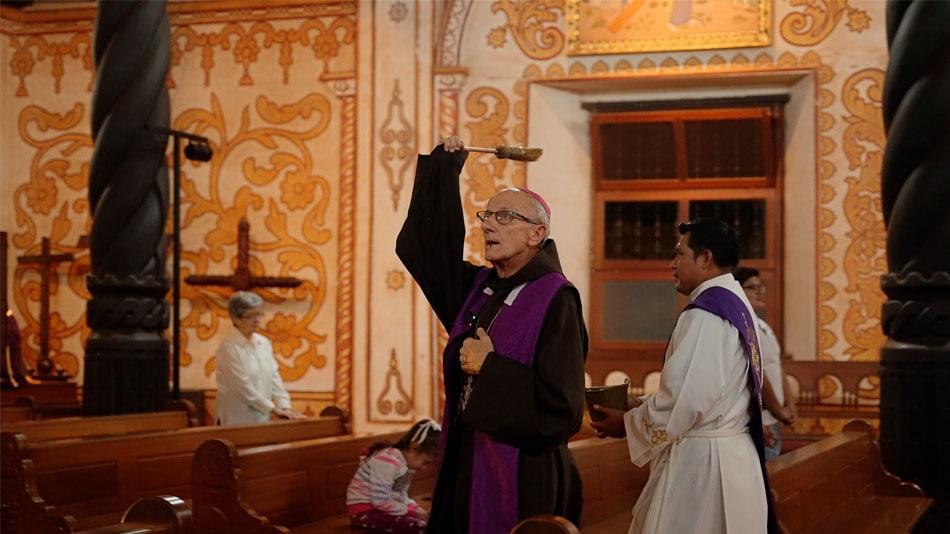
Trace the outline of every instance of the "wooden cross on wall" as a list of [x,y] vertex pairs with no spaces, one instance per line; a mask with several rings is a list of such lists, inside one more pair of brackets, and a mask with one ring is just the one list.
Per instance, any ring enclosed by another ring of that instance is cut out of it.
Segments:
[[36,371],[40,377],[49,378],[55,377],[52,373],[55,367],[54,363],[49,356],[49,331],[50,271],[50,266],[60,262],[73,260],[74,256],[70,253],[51,254],[50,238],[42,237],[41,251],[40,255],[22,256],[18,258],[18,264],[23,265],[36,265],[41,274],[40,343],[40,348]]
[[238,259],[236,269],[232,275],[191,275],[185,278],[185,282],[191,285],[197,285],[226,286],[238,291],[248,290],[254,287],[296,287],[302,284],[302,280],[291,277],[280,277],[258,276],[252,275],[249,269],[249,223],[246,218],[242,216],[238,226]]

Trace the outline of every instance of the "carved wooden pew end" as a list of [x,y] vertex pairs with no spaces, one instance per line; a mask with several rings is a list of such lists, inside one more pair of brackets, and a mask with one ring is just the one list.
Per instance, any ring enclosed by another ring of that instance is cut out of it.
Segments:
[[189,534],[193,533],[192,513],[188,505],[179,497],[164,495],[139,499],[129,507],[123,515],[119,524],[81,531],[77,534],[139,534],[139,533]]
[[[117,524],[125,510],[139,499],[164,494],[189,499],[191,490],[191,460],[196,448],[210,438],[226,438],[242,447],[328,436],[337,436],[345,431],[341,417],[322,417],[297,420],[277,421],[263,424],[188,428],[172,431],[114,436],[104,438],[59,440],[34,443],[20,434],[2,432],[2,490],[0,498],[4,507],[4,531],[16,532],[17,515],[5,511],[31,506],[35,499],[26,489],[28,484],[46,505],[54,506],[57,514],[74,518],[79,528],[86,529]],[[30,460],[34,468],[31,482],[18,477],[22,460]]]
[[572,522],[563,517],[552,515],[540,515],[527,518],[518,523],[510,532],[510,534],[580,534],[580,532]]

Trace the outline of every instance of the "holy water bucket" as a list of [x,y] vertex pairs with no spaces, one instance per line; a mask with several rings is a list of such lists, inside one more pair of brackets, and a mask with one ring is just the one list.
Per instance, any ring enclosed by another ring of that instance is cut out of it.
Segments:
[[593,411],[592,406],[596,404],[603,407],[617,409],[625,411],[627,407],[628,383],[613,385],[592,387],[586,388],[585,393],[588,410],[592,421],[597,421],[601,420],[605,417],[601,413]]

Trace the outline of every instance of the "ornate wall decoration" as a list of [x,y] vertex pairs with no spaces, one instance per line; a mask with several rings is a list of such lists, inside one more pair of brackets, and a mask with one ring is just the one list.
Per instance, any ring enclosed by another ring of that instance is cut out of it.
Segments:
[[[200,50],[201,59],[199,65],[203,72],[205,86],[211,86],[211,73],[216,65],[215,50],[230,51],[234,62],[244,68],[239,85],[253,85],[251,70],[262,50],[267,50],[275,46],[279,48],[279,60],[283,73],[282,84],[290,84],[290,69],[294,62],[294,48],[309,48],[313,56],[322,62],[326,71],[331,61],[339,60],[345,46],[353,46],[356,35],[355,7],[353,2],[323,2],[323,6],[316,6],[311,10],[333,17],[328,19],[314,17],[300,20],[295,28],[280,28],[271,21],[258,19],[253,25],[239,18],[225,17],[231,21],[215,31],[203,32],[196,28],[196,23],[217,18],[208,14],[204,16],[183,16],[180,11],[172,15],[172,68],[180,66],[184,55]],[[90,89],[93,76],[90,32],[85,31],[54,40],[52,36],[36,35],[11,38],[11,45],[15,51],[9,66],[11,74],[19,78],[20,82],[15,97],[29,97],[25,82],[26,77],[36,74],[38,65],[48,60],[55,93],[60,93],[65,58],[81,58],[83,70],[90,72]],[[169,87],[176,87],[175,78],[169,75]],[[280,6],[274,7],[278,15]]]
[[393,210],[397,210],[400,197],[409,168],[415,162],[414,129],[410,121],[405,114],[405,103],[402,101],[398,78],[395,83],[379,135],[383,146],[379,154],[379,162],[387,176],[388,184],[392,193]]
[[851,240],[846,250],[843,265],[849,284],[842,290],[846,293],[857,294],[845,313],[843,333],[848,345],[844,352],[857,360],[879,360],[879,350],[886,338],[880,327],[881,307],[886,299],[880,287],[880,273],[887,272],[885,252],[885,230],[882,216],[879,178],[886,139],[881,115],[881,91],[883,87],[884,72],[877,69],[865,69],[854,74],[847,79],[841,91],[844,108],[852,114],[844,118],[849,125],[844,134],[842,147],[849,162],[849,170],[858,170],[858,175],[845,178],[848,187],[844,200],[844,212],[851,229],[847,235]]
[[379,412],[384,415],[398,415],[403,416],[409,413],[412,409],[412,396],[403,388],[402,381],[402,374],[399,369],[398,361],[395,349],[392,349],[389,360],[389,369],[386,375],[384,387],[376,400],[376,405]]
[[459,67],[459,57],[464,23],[474,0],[453,0],[448,5],[448,9],[444,11],[438,35],[442,38],[435,43],[436,51],[434,55],[436,59],[436,68]]
[[[49,237],[53,252],[74,254],[74,259],[66,265],[58,264],[49,277],[51,298],[71,298],[58,295],[62,286],[67,286],[77,302],[90,298],[84,282],[90,266],[88,251],[78,244],[79,236],[88,233],[88,201],[85,196],[88,179],[88,163],[76,162],[76,157],[84,157],[87,162],[92,148],[91,136],[79,132],[80,125],[86,122],[85,107],[77,103],[65,112],[59,113],[33,105],[25,107],[17,118],[19,137],[25,152],[31,153],[27,176],[13,191],[11,202],[18,229],[10,233],[11,257],[38,254],[42,237]],[[41,290],[39,276],[33,267],[18,265],[13,273],[11,293],[24,343],[23,357],[33,366],[38,358],[40,329],[39,311]],[[79,372],[80,353],[88,331],[83,312],[76,310],[60,311],[51,306],[49,346],[51,359],[73,377]]]
[[406,287],[407,277],[404,271],[397,269],[393,269],[387,273],[386,280],[386,287],[393,291],[397,291]]
[[406,17],[408,13],[408,9],[405,3],[397,1],[392,3],[388,12],[390,18],[393,22],[398,23],[402,21]]
[[839,24],[845,14],[849,15],[847,25],[851,31],[860,33],[870,26],[870,18],[865,11],[850,6],[847,0],[798,0],[791,3],[796,8],[803,8],[804,12],[794,12],[787,14],[780,24],[780,30],[782,38],[792,44],[800,46],[815,46],[827,38]]
[[54,92],[60,95],[62,80],[64,73],[64,58],[81,58],[84,70],[92,72],[91,38],[89,33],[76,33],[68,36],[63,40],[48,40],[45,36],[37,35],[25,37],[21,42],[20,38],[12,38],[10,44],[14,51],[13,56],[9,65],[11,74],[19,79],[20,83],[16,91],[15,96],[20,98],[30,96],[24,82],[26,77],[34,73],[34,68],[39,63],[49,59],[51,80],[54,85]]
[[[475,221],[474,213],[485,205],[490,197],[505,186],[505,171],[509,164],[509,160],[496,158],[490,154],[470,153],[464,169],[467,190],[463,188],[463,209],[468,222],[473,228],[466,238],[471,256],[468,260],[477,264],[482,262],[484,247],[481,231]],[[464,141],[471,146],[494,147],[500,145],[513,145],[504,135],[510,130],[506,125],[510,112],[510,106],[507,95],[501,90],[490,87],[480,87],[471,91],[465,101],[465,112],[475,120],[465,123],[465,127],[469,132],[469,138]]]
[[[181,114],[175,122],[175,128],[218,139],[213,145],[216,155],[211,162],[210,183],[201,187],[195,178],[182,174],[182,205],[183,229],[200,219],[213,220],[214,228],[204,238],[208,249],[196,249],[183,238],[182,275],[208,273],[211,262],[220,263],[226,259],[225,247],[234,247],[237,241],[237,224],[241,217],[254,218],[253,212],[263,211],[263,224],[252,224],[254,238],[250,269],[257,274],[265,272],[260,255],[276,258],[279,271],[270,275],[303,277],[304,283],[291,291],[294,299],[310,302],[309,309],[300,316],[277,313],[266,322],[263,333],[272,339],[283,377],[289,381],[297,380],[311,368],[323,368],[328,360],[318,349],[328,338],[315,323],[316,317],[326,303],[327,269],[322,248],[330,246],[333,232],[323,223],[332,190],[328,179],[315,172],[313,157],[304,143],[326,134],[332,111],[326,96],[313,93],[296,102],[281,105],[261,95],[255,102],[256,122],[264,126],[251,127],[250,109],[245,108],[234,132],[216,97],[212,96],[211,111],[192,109]],[[182,327],[197,328],[198,339],[209,339],[218,332],[218,321],[228,319],[220,300],[231,291],[225,288],[199,288],[184,285],[181,298],[192,303],[191,310],[182,316]],[[241,168],[245,183],[231,197],[225,192],[222,169],[230,157],[242,157]],[[245,156],[248,144],[270,146],[266,160],[260,162],[255,156]],[[259,288],[258,292],[270,302],[282,301],[279,290]],[[206,375],[213,369],[213,360],[208,360],[205,367]],[[283,192],[268,199],[267,190]],[[210,323],[209,329],[198,327]]]
[[[252,66],[257,63],[260,52],[275,46],[279,47],[279,63],[283,71],[282,84],[290,84],[290,68],[294,63],[293,55],[294,47],[309,47],[314,57],[322,62],[325,70],[329,68],[330,62],[338,58],[343,50],[343,45],[353,45],[356,32],[356,22],[350,15],[333,18],[328,22],[317,18],[302,20],[295,29],[279,29],[270,21],[261,21],[247,27],[240,23],[229,23],[217,31],[201,32],[191,25],[182,26],[174,29],[172,39],[172,67],[180,66],[183,55],[200,48],[201,58],[200,66],[204,73],[204,86],[210,86],[212,69],[216,66],[215,57],[216,48],[225,51],[233,49],[232,54],[235,63],[241,65],[243,72],[239,80],[239,85],[254,85],[250,70]],[[170,76],[169,82],[173,87],[176,81]]]
[[356,210],[356,153],[357,147],[356,124],[356,79],[355,73],[324,79],[341,101],[340,164],[338,247],[336,314],[336,331],[335,392],[337,405],[346,408],[352,413],[352,380],[354,301]]
[[524,54],[533,60],[544,60],[553,58],[561,54],[565,44],[565,36],[558,23],[564,11],[564,0],[530,0],[515,2],[511,0],[496,0],[492,5],[492,12],[503,12],[508,22],[503,26],[491,29],[488,36],[488,43],[496,48],[500,47],[506,29],[511,32],[512,37]]

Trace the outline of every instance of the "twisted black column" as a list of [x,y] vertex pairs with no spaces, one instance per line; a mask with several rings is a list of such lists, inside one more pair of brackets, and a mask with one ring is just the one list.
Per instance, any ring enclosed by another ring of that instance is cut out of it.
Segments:
[[888,298],[882,309],[882,325],[889,338],[881,350],[881,447],[883,463],[890,471],[921,486],[936,502],[915,532],[945,532],[950,524],[950,2],[917,0],[889,1],[887,7],[887,35],[890,53],[883,94],[883,109],[887,140],[881,180],[882,204],[887,231],[887,256],[889,273],[882,277],[882,287]]
[[89,182],[89,196],[93,219],[90,237],[91,273],[86,282],[92,296],[87,308],[87,323],[93,331],[86,342],[83,408],[85,414],[132,413],[165,409],[169,402],[169,344],[164,332],[168,319],[168,306],[164,299],[169,287],[165,273],[166,239],[163,232],[169,205],[168,171],[164,160],[168,137],[146,130],[146,125],[169,126],[169,99],[165,81],[170,58],[170,32],[165,0],[99,0],[94,32],[94,49],[96,72],[91,118],[94,143]]

